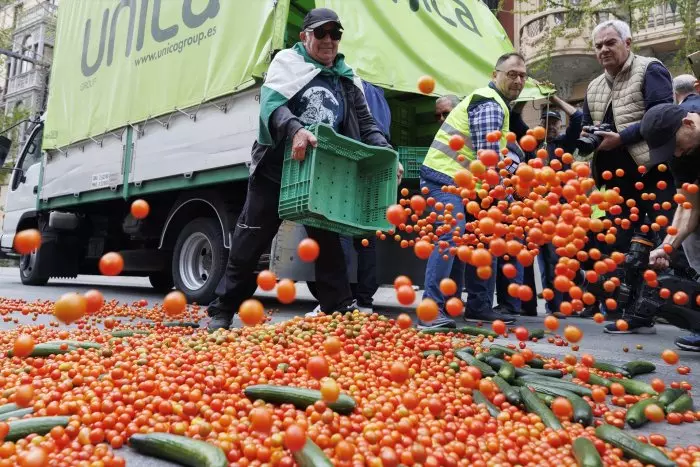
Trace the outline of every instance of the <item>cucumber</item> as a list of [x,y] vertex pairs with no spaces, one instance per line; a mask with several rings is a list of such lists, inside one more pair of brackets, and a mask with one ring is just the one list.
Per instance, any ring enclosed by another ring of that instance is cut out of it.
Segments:
[[[59,344],[42,343],[36,345],[28,357],[47,357],[53,355],[64,354],[77,349],[77,347],[70,345],[65,349],[61,349],[61,345]],[[7,357],[12,357],[14,354],[13,350],[9,350],[7,353]]]
[[634,380],[628,379],[623,379],[611,377],[609,380],[620,384],[625,388],[625,390],[628,394],[637,395],[649,394],[654,396],[658,394],[650,385],[641,381]]
[[693,410],[693,403],[692,399],[690,395],[686,393],[682,395],[672,402],[665,407],[666,413],[683,413],[690,410]]
[[654,446],[649,444],[643,443],[634,437],[611,425],[603,424],[596,428],[595,433],[598,438],[612,445],[621,449],[628,457],[639,460],[644,464],[651,464],[660,467],[675,467],[676,463],[671,460],[660,450]]
[[667,388],[659,395],[658,400],[659,404],[665,409],[667,405],[671,404],[673,402],[681,396],[687,393],[682,389]]
[[596,361],[594,364],[594,368],[607,372],[612,373],[617,373],[621,374],[626,377],[630,377],[629,371],[622,367],[609,363],[602,362]]
[[172,322],[168,322],[161,324],[165,327],[183,327],[198,328],[200,327],[199,323],[194,322],[182,321],[176,321]]
[[112,337],[118,338],[131,337],[138,334],[139,335],[146,335],[151,333],[149,331],[141,330],[117,330],[111,332]]
[[545,426],[552,428],[554,430],[562,429],[562,425],[550,409],[532,392],[526,387],[520,387],[520,393],[521,399],[527,410],[539,416]]
[[422,354],[423,358],[427,358],[431,356],[441,356],[442,354],[442,352],[438,350],[426,350],[428,351],[423,351]]
[[20,409],[21,407],[14,403],[8,403],[1,406],[0,407],[0,414],[2,414]]
[[16,441],[25,437],[31,434],[44,435],[50,432],[51,429],[57,426],[66,427],[71,419],[67,416],[48,416],[44,417],[39,417],[24,419],[8,422],[9,430],[4,441]]
[[[508,347],[496,344],[492,344],[489,348],[489,352],[493,352],[498,351],[510,356],[514,355],[517,351]],[[535,358],[529,361],[528,364],[532,369],[542,369],[544,366],[544,361]]]
[[56,344],[60,345],[64,343],[77,348],[90,349],[95,349],[99,350],[102,349],[102,345],[94,342],[87,342],[71,340],[66,340],[62,341],[50,341],[45,344]]
[[487,410],[492,417],[496,417],[500,414],[500,410],[492,403],[488,399],[485,395],[478,390],[474,389],[472,392],[472,397],[474,402],[478,405],[483,404],[486,406]]
[[647,398],[639,401],[630,407],[627,411],[625,418],[625,420],[630,427],[634,428],[638,428],[642,426],[649,421],[644,413],[644,409],[648,406],[654,404],[658,404],[658,400],[651,398]]
[[603,462],[598,452],[593,443],[588,438],[580,437],[575,439],[572,445],[573,451],[578,467],[603,467]]
[[548,387],[563,389],[567,390],[582,397],[587,396],[591,397],[592,393],[591,389],[585,387],[571,382],[559,380],[552,378],[537,376],[526,375],[518,378],[514,382],[515,384],[520,386],[527,385],[532,383]]
[[511,363],[503,361],[498,371],[498,375],[504,380],[508,382],[512,381],[515,377],[515,373],[516,369]]
[[538,393],[553,397],[563,397],[567,399],[572,403],[573,413],[573,418],[574,422],[580,423],[585,426],[590,426],[593,422],[593,411],[589,404],[583,399],[573,392],[563,389],[533,383],[526,385],[533,388]]
[[493,337],[495,338],[499,336],[498,334],[488,329],[484,328],[469,326],[464,326],[456,329],[452,328],[436,328],[424,329],[419,332],[426,334],[453,333],[458,334],[464,334],[476,336],[483,335],[486,337]]
[[539,397],[547,406],[551,406],[552,402],[554,401],[555,397],[552,396],[547,394],[544,394],[540,392],[536,392],[537,397]]
[[592,385],[594,385],[603,386],[608,388],[611,386],[612,382],[609,380],[593,373],[590,373],[590,375],[588,383]]
[[478,359],[472,355],[466,352],[460,351],[456,351],[455,356],[459,359],[464,361],[469,365],[477,367],[481,372],[483,377],[495,376],[496,374],[491,367]]
[[293,457],[296,463],[300,467],[332,467],[333,465],[326,455],[311,439],[307,438],[305,445],[301,450],[293,452]]
[[129,439],[129,445],[138,452],[145,455],[171,461],[183,465],[193,467],[225,467],[229,465],[226,455],[222,449],[209,443],[184,436],[165,433],[151,433],[147,434],[135,433]]
[[[323,400],[320,391],[316,390],[286,386],[264,385],[254,385],[245,388],[244,393],[247,398],[254,401],[260,399],[266,402],[277,404],[289,403],[302,410],[318,401]],[[356,403],[354,399],[346,394],[341,394],[336,402],[327,404],[329,408],[342,415],[348,415],[352,413],[356,407]]]
[[519,376],[526,375],[536,375],[549,377],[554,378],[562,378],[564,374],[559,370],[544,369],[532,368],[516,368],[516,374],[519,374]]
[[529,333],[529,340],[532,340],[533,338],[540,339],[544,338],[545,334],[545,330],[540,328],[535,328],[537,329],[530,330]]
[[628,371],[631,377],[638,375],[650,373],[654,372],[656,368],[654,364],[650,362],[641,360],[636,361],[628,362],[621,367]]
[[17,410],[0,414],[0,421],[4,421],[14,417],[20,419],[26,415],[34,413],[32,406],[27,408],[18,408]]
[[474,349],[471,347],[462,347],[464,348],[460,348],[453,350],[456,352],[465,352],[469,354],[474,355]]
[[503,393],[509,403],[516,406],[520,404],[521,400],[518,390],[514,388],[501,376],[499,370],[499,375],[492,377],[492,381],[496,384],[499,389],[501,393]]

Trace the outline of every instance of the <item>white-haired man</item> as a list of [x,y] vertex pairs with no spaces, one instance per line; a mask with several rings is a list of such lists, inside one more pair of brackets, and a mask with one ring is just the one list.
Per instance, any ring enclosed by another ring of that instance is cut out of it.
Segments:
[[700,112],[700,95],[697,90],[698,86],[698,81],[695,76],[688,74],[684,74],[676,77],[673,81],[674,98],[676,103],[691,112]]
[[[671,171],[660,171],[650,163],[649,147],[640,134],[641,121],[645,112],[657,105],[674,102],[671,75],[663,64],[655,58],[639,56],[630,51],[632,40],[629,25],[619,20],[604,21],[593,29],[593,40],[596,57],[605,71],[589,84],[583,106],[584,127],[604,123],[610,125],[612,131],[596,131],[602,140],[592,160],[593,175],[598,186],[605,185],[607,189],[618,188],[622,197],[634,201],[638,214],[631,217],[636,220],[629,229],[618,228],[614,245],[601,244],[600,248],[607,253],[614,251],[627,252],[630,246],[633,233],[641,224],[654,222],[657,216],[664,214],[671,219],[675,205],[673,198],[675,192]],[[653,319],[628,315],[623,311],[630,328],[624,331],[618,329],[614,323],[605,327],[607,333],[654,333]],[[630,218],[630,205],[623,202],[620,218]],[[618,169],[624,170],[624,176],[614,176],[609,179],[603,179],[603,173],[608,172],[614,175]],[[638,166],[646,166],[646,173],[642,176],[638,170]],[[641,191],[634,186],[639,181],[645,186]],[[650,199],[642,193],[654,193],[654,199]],[[637,279],[627,286],[636,287]]]

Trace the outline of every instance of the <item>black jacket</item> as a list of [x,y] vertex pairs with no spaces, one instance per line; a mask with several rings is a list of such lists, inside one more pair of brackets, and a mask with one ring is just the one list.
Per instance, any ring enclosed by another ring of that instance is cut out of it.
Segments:
[[[253,146],[250,172],[252,176],[260,166],[264,158],[267,165],[264,174],[279,184],[281,176],[281,169],[287,140],[293,138],[297,131],[305,126],[300,121],[286,105],[282,105],[271,114],[269,125],[270,132],[274,142],[274,146],[261,145],[256,141]],[[371,115],[364,95],[349,79],[341,78],[342,88],[342,93],[344,100],[344,116],[339,133],[350,138],[375,146],[391,147]]]

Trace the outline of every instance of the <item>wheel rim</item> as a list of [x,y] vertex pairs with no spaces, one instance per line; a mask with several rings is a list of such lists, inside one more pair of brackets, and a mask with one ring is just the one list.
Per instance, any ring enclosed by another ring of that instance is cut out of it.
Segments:
[[203,287],[209,278],[213,259],[211,243],[207,236],[200,232],[195,232],[188,237],[183,243],[179,260],[179,275],[185,287],[191,290],[197,290]]
[[33,270],[36,265],[37,256],[37,252],[36,250],[28,255],[21,255],[20,260],[19,266],[22,273],[26,278],[31,275]]

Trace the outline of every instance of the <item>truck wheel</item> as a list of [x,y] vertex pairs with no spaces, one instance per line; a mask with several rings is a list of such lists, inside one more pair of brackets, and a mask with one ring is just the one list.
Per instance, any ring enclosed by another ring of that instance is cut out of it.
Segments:
[[174,283],[171,271],[161,271],[149,275],[149,281],[151,285],[155,291],[164,293],[169,291],[174,287]]
[[228,253],[224,246],[220,224],[213,218],[197,218],[186,225],[179,234],[175,244],[172,264],[173,278],[175,287],[186,295],[189,301],[207,305],[215,296],[215,290],[224,272],[228,257]]
[[40,274],[39,262],[41,258],[41,247],[28,255],[21,255],[19,263],[19,269],[21,281],[23,285],[42,286],[48,282],[49,277]]

